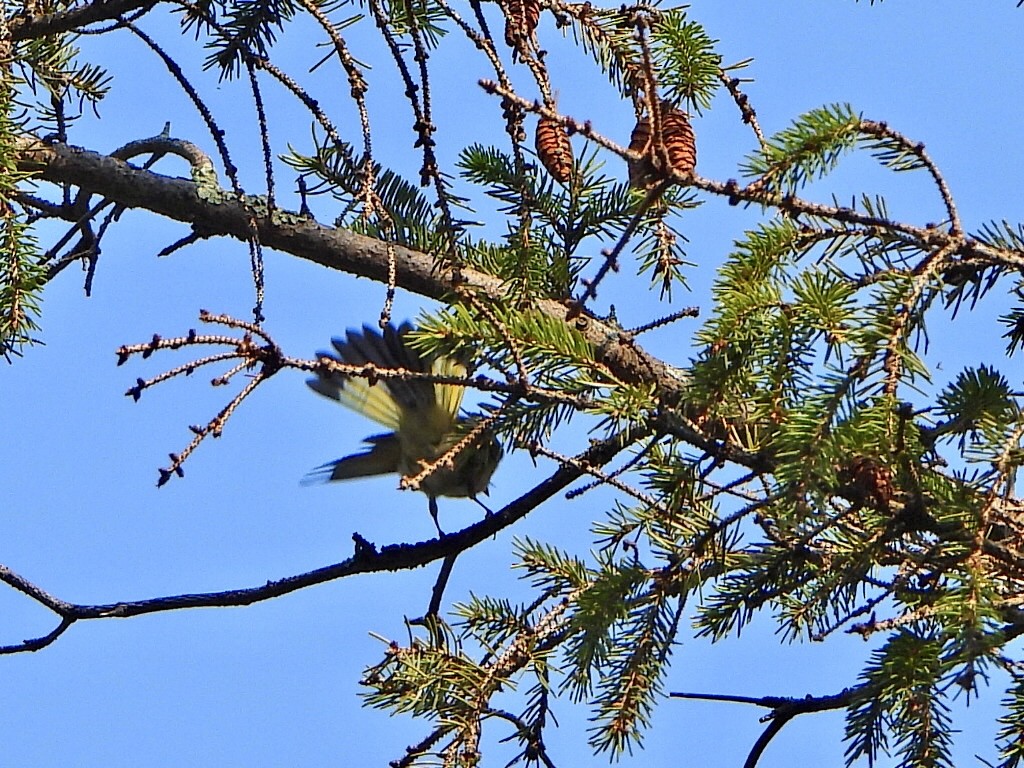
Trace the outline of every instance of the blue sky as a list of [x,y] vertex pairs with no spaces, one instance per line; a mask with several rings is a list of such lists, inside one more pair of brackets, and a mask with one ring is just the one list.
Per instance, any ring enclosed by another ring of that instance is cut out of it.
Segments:
[[[206,385],[214,372],[164,384],[134,403],[122,394],[139,376],[148,377],[185,358],[167,354],[115,368],[116,347],[196,327],[199,308],[245,316],[252,303],[247,250],[236,242],[208,241],[164,259],[154,254],[185,233],[182,226],[129,211],[105,242],[92,298],[82,294],[82,274],[71,268],[46,291],[41,345],[0,373],[0,418],[5,427],[1,466],[0,561],[64,600],[92,603],[252,586],[349,557],[353,531],[379,544],[425,540],[434,533],[423,496],[395,491],[393,478],[314,488],[298,486],[308,469],[352,451],[376,427],[309,393],[298,375],[281,375],[264,386],[231,420],[221,440],[205,443],[187,464],[185,478],[156,489],[157,468],[192,437],[186,426],[207,421],[226,401],[225,392]],[[412,572],[346,579],[247,608],[199,610],[81,623],[42,652],[1,658],[4,699],[3,766],[203,766],[384,765],[427,732],[424,724],[360,707],[358,679],[385,647],[369,633],[404,641],[403,617],[422,614],[436,566]],[[947,177],[969,229],[991,219],[1022,220],[1023,116],[1018,95],[1024,72],[1019,46],[1023,13],[1012,1],[855,4],[852,0],[755,2],[693,2],[690,15],[705,24],[727,63],[754,56],[746,89],[767,132],[779,130],[801,111],[840,101],[923,142]],[[846,636],[815,645],[780,646],[765,616],[738,640],[715,644],[684,638],[666,689],[758,695],[829,694],[851,684],[870,646]],[[310,356],[345,328],[376,320],[384,287],[268,252],[266,329],[291,354]],[[73,140],[104,152],[172,125],[172,134],[209,148],[211,142],[168,77],[135,40],[122,33],[109,47],[87,38],[82,47],[115,74],[115,92]],[[736,705],[667,701],[659,708],[638,765],[738,766],[761,729],[761,711]],[[587,551],[589,526],[613,498],[604,492],[572,502],[557,498],[515,527],[460,558],[446,596],[453,601],[475,592],[523,597],[524,589],[510,569],[513,536],[528,536]],[[436,107],[444,161],[467,143],[495,138],[496,105],[473,84],[490,73],[464,45],[440,60]],[[629,136],[631,112],[545,17],[541,29],[561,109],[622,142]],[[689,241],[691,293],[678,292],[675,305],[708,307],[713,270],[753,215],[713,200],[682,223]],[[885,191],[896,215],[922,224],[942,217],[939,199],[923,179],[888,174],[869,162],[853,158],[819,194]],[[798,719],[773,741],[760,766],[842,765],[841,714]],[[702,176],[732,178],[753,141],[728,98],[695,121]],[[964,365],[997,360],[1013,384],[1021,383],[1019,361],[1003,361],[1001,341],[978,333],[982,320],[964,315],[933,330],[934,352],[947,375]],[[389,66],[368,48],[378,158],[387,163],[414,168],[406,113],[390,104]],[[244,87],[199,80],[228,131],[248,190],[259,191],[256,135]],[[554,709],[561,726],[546,738],[558,766],[605,765],[605,757],[586,758],[586,713],[564,701]],[[958,720],[957,765],[972,765],[976,753],[993,760],[991,713],[1000,691],[992,688]],[[54,618],[14,592],[0,590],[0,644],[49,632]],[[651,298],[627,270],[601,294],[599,311],[612,301],[625,327],[651,319]],[[500,506],[553,470],[514,454],[495,475],[491,500]],[[305,26],[285,34],[280,63],[299,77],[320,57]],[[669,362],[686,362],[690,327],[683,323],[644,341]],[[277,153],[309,141],[308,119],[272,123]],[[451,530],[473,521],[479,510],[467,502],[442,500],[442,520]],[[312,78],[322,100],[347,89],[337,69],[322,67]],[[512,754],[493,729],[485,765],[503,766]],[[154,16],[141,25],[173,47],[177,33]],[[416,296],[399,296],[394,317],[414,317],[421,305]],[[357,129],[350,104],[339,99],[334,110],[346,131]],[[279,93],[268,87],[271,106],[297,113]],[[624,164],[610,157],[608,171],[626,176]]]

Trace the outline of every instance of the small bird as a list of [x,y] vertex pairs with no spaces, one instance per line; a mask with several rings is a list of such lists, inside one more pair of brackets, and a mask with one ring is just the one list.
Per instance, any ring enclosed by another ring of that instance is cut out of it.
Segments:
[[[324,371],[306,382],[316,392],[370,418],[393,431],[368,437],[363,441],[370,446],[367,450],[325,464],[311,472],[311,477],[329,482],[394,473],[408,478],[417,475],[430,463],[440,458],[472,428],[473,419],[459,414],[465,387],[453,384],[441,384],[414,378],[388,377],[375,380]],[[353,365],[372,364],[380,369],[402,369],[410,372],[459,377],[468,375],[465,366],[448,356],[425,357],[404,342],[414,326],[407,322],[396,328],[389,323],[381,333],[368,326],[347,332],[345,339],[333,338],[332,344],[336,353],[319,352],[318,356]],[[440,534],[436,497],[475,497],[481,493],[486,494],[492,476],[503,455],[501,444],[491,431],[484,431],[477,443],[465,447],[455,458],[451,468],[440,467],[422,481],[419,489],[429,497],[429,510]]]

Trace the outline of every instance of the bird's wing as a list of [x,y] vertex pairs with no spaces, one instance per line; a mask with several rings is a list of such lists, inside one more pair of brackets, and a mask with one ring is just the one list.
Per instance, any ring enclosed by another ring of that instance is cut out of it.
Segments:
[[[465,391],[465,387],[453,384],[434,384],[436,403],[450,417],[453,424],[457,419]],[[444,357],[439,357],[432,362],[431,373],[442,376],[463,377],[467,375],[466,367],[452,358]]]
[[[351,377],[336,373],[319,375],[307,381],[309,387],[320,394],[335,400],[388,428],[399,430],[404,411],[434,407],[435,399],[433,385],[428,382],[413,380],[383,379],[373,383],[362,377]],[[401,368],[417,372],[426,372],[427,368],[422,358],[404,344],[403,338],[412,328],[411,324],[405,323],[397,329],[389,325],[382,334],[366,325],[362,330],[348,330],[345,339],[336,338],[331,341],[337,355],[323,352],[317,354],[353,365],[371,364],[382,369]]]
[[315,391],[338,402],[347,407],[372,419],[386,428],[398,429],[401,418],[401,413],[397,405],[381,384],[372,386],[363,378],[343,378],[339,376],[328,378],[318,378],[307,381],[308,386]]

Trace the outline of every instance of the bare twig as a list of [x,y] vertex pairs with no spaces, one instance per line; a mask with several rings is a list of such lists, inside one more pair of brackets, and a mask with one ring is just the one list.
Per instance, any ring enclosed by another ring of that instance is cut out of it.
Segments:
[[602,472],[598,468],[579,462],[577,458],[565,456],[547,448],[538,442],[533,442],[525,446],[532,454],[539,454],[558,462],[564,466],[570,466],[579,471],[596,478],[599,484],[609,485],[634,498],[652,509],[661,509],[667,512],[658,500],[623,482],[613,475]]
[[761,148],[767,147],[767,143],[757,118],[756,112],[745,93],[740,90],[741,79],[730,76],[729,71],[747,64],[749,60],[727,68],[721,68],[718,73],[719,79],[725,86],[740,110],[743,122],[750,126]]
[[939,191],[948,214],[952,235],[962,235],[964,231],[952,193],[944,177],[927,152],[923,143],[914,142],[885,123],[868,120],[862,120],[859,129],[871,136],[893,140],[902,146],[906,152],[915,155],[926,168],[932,177]]

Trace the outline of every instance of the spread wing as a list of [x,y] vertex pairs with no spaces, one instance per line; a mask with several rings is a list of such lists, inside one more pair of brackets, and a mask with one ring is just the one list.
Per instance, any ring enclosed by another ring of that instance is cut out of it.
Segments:
[[[364,377],[324,372],[307,381],[308,387],[393,430],[389,433],[366,438],[367,450],[324,464],[312,473],[309,481],[324,480],[331,481],[393,473],[409,476],[420,472],[424,462],[433,461],[449,450],[464,432],[459,415],[465,387],[457,384],[437,383],[416,379],[379,376],[373,380]],[[370,364],[381,370],[396,369],[462,379],[467,375],[466,367],[453,358],[423,356],[404,342],[413,325],[406,323],[397,328],[389,325],[380,332],[368,326],[347,332],[346,337],[332,340],[334,352],[317,354],[354,366]],[[441,470],[426,479],[421,489],[430,496],[473,496],[485,490],[501,456],[501,445],[489,435],[480,445],[462,452],[454,468]]]
[[[401,424],[403,408],[428,406],[434,402],[433,386],[428,383],[412,381],[380,380],[371,384],[368,379],[332,373],[319,375],[307,381],[309,387],[320,394],[335,400],[386,427],[397,430]],[[322,352],[317,354],[348,364],[359,365],[370,363],[381,368],[400,368],[422,372],[426,370],[423,360],[404,344],[403,336],[412,329],[407,322],[397,329],[389,325],[380,333],[366,325],[362,330],[349,330],[344,339],[336,338],[331,341],[336,354]]]
[[[440,384],[414,379],[383,378],[373,382],[366,378],[333,373],[320,375],[307,381],[309,387],[320,394],[330,398],[390,429],[418,433],[417,437],[439,439],[455,425],[465,388],[457,385]],[[465,367],[453,359],[441,357],[432,360],[425,358],[405,343],[405,337],[414,328],[407,322],[396,328],[389,324],[382,333],[369,326],[347,332],[346,337],[332,339],[335,354],[323,352],[317,354],[351,365],[372,364],[381,369],[403,369],[414,372],[460,377],[467,375]]]

